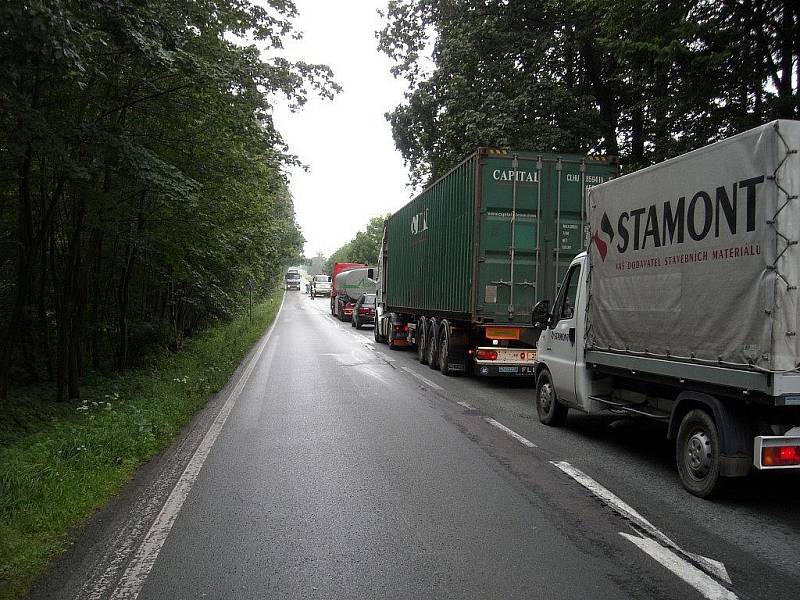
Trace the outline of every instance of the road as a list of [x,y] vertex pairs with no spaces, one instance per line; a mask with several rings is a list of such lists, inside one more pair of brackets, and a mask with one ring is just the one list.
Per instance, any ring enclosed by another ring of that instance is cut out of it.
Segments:
[[643,423],[571,414],[564,429],[546,428],[534,418],[532,386],[526,382],[447,377],[418,363],[414,351],[393,351],[373,341],[371,329],[357,331],[327,314],[328,301],[289,291],[274,327],[245,360],[227,387],[200,413],[171,449],[146,465],[113,503],[94,517],[70,549],[35,586],[31,598],[665,598],[797,598],[799,594],[800,518],[797,477],[752,477],[730,486],[718,501],[695,499],[681,489],[662,430]]

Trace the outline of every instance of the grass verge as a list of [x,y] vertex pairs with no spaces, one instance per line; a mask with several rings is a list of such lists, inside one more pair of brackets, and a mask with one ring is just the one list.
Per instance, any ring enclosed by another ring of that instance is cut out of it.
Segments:
[[252,324],[246,315],[206,330],[187,342],[179,353],[165,352],[151,358],[147,366],[114,377],[90,376],[82,389],[81,403],[53,403],[53,388],[46,386],[33,386],[12,390],[6,406],[0,405],[0,587],[0,599],[7,600],[22,597],[50,559],[63,550],[66,532],[108,501],[133,474],[138,465],[170,444],[173,438],[211,394],[222,389],[246,353],[275,318],[283,292],[254,308]]

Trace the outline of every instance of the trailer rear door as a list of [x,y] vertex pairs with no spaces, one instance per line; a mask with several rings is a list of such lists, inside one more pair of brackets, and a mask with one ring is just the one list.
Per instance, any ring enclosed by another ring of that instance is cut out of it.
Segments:
[[616,162],[607,160],[593,160],[581,157],[484,150],[479,151],[477,197],[479,241],[475,266],[474,315],[483,322],[498,323],[529,324],[534,303],[543,299],[553,299],[572,259],[585,248],[585,209],[586,187],[606,181],[616,174]]

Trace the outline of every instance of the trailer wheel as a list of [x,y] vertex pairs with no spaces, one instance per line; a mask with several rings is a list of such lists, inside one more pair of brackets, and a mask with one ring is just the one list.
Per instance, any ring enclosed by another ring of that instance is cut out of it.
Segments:
[[428,327],[428,335],[426,336],[427,350],[427,360],[428,366],[432,369],[437,369],[439,365],[438,338],[438,322],[434,319],[430,319]]
[[720,442],[718,430],[712,417],[705,411],[701,409],[693,409],[686,414],[681,422],[676,441],[676,461],[679,475],[684,488],[694,495],[703,498],[711,496],[718,488],[720,481]]
[[417,345],[418,359],[421,364],[426,364],[428,359],[427,354],[427,320],[425,317],[421,317],[418,322],[416,332],[417,330]]
[[445,321],[442,325],[442,329],[439,342],[439,369],[442,374],[446,376],[452,375],[449,367],[450,349],[450,337],[449,326]]
[[544,424],[556,427],[562,426],[566,420],[568,408],[559,401],[556,394],[549,371],[545,367],[540,374],[537,380],[536,405],[537,413],[540,421]]

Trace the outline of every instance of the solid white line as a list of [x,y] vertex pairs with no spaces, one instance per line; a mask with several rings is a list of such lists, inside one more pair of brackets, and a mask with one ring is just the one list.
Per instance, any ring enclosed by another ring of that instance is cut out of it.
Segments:
[[574,467],[569,463],[564,461],[551,461],[551,463],[585,487],[623,517],[633,522],[650,533],[655,533],[654,537],[665,538],[667,537],[651,523],[635,510],[606,488],[578,469]]
[[501,423],[491,418],[485,417],[484,420],[491,425],[497,428],[516,440],[526,447],[533,448],[538,447],[530,441]]
[[621,532],[619,534],[634,544],[661,564],[674,574],[697,590],[706,598],[710,600],[738,600],[737,595],[723,586],[705,573],[656,541],[648,537],[640,537]]
[[283,305],[283,300],[273,323],[232,391],[195,452],[135,554],[111,596],[112,600],[133,600],[137,598],[184,503],[203,465],[235,404],[238,397],[258,362],[279,318]]
[[670,548],[685,557],[702,566],[706,572],[710,572],[722,580],[731,583],[730,577],[724,565],[718,561],[684,551],[680,546],[634,509],[606,488],[581,471],[565,461],[551,461],[552,464],[571,477],[586,488],[624,518],[630,521],[665,547]]
[[472,408],[468,403],[462,401],[458,401],[457,404],[467,409],[468,410],[473,410],[473,406]]
[[443,388],[434,382],[417,373],[410,368],[403,365],[402,369],[421,381],[427,386],[437,390],[443,390]]

